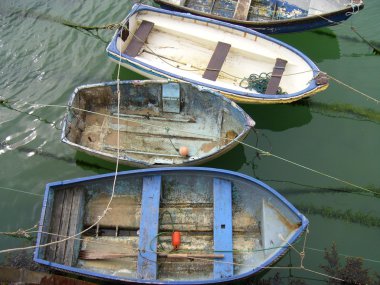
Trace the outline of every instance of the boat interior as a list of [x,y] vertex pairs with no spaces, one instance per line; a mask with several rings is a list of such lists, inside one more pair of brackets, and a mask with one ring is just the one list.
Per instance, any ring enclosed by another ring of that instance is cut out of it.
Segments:
[[[222,100],[217,96],[200,90],[189,84],[170,83],[165,84],[148,82],[133,85],[127,84],[120,84],[120,113],[117,112],[117,85],[92,87],[80,89],[73,99],[67,120],[65,132],[67,140],[85,150],[101,153],[115,159],[119,148],[120,158],[130,161],[142,162],[146,165],[179,164],[212,155],[229,145],[236,144],[233,140],[244,132],[246,127],[246,118],[240,110],[233,107],[227,100]],[[180,153],[181,147],[187,147],[187,153]]]
[[[70,186],[55,186],[50,189],[46,208],[43,231],[59,235],[42,234],[41,243],[56,241],[68,235],[90,228],[78,238],[39,249],[39,256],[45,260],[81,269],[117,277],[167,281],[222,279],[258,269],[260,265],[272,258],[288,241],[301,224],[300,218],[275,196],[260,186],[239,178],[228,179],[207,173],[194,173],[190,175],[180,172],[159,175],[119,176],[116,183],[114,195],[108,213],[98,222],[107,207],[112,191],[113,177],[88,183],[83,182]],[[175,249],[172,244],[172,233],[179,230],[181,237],[179,246]]]
[[[301,91],[308,87],[313,78],[313,71],[310,65],[299,55],[288,48],[272,41],[247,32],[207,22],[180,16],[170,15],[148,10],[140,10],[130,17],[127,24],[129,33],[125,33],[126,29],[121,31],[117,40],[117,48],[147,66],[153,66],[155,70],[174,78],[182,78],[220,89],[235,90],[249,94],[264,93],[252,88],[248,89],[247,80],[252,75],[258,75],[272,73],[271,80],[277,81],[272,89],[277,91],[279,86],[283,92],[290,94]],[[277,66],[278,61],[286,62],[284,66]]]
[[204,13],[237,20],[248,21],[259,21],[278,20],[291,19],[323,14],[341,10],[353,5],[351,0],[337,0],[333,1],[329,0],[268,0],[185,0],[160,0],[160,2],[167,3],[173,5],[181,6]]

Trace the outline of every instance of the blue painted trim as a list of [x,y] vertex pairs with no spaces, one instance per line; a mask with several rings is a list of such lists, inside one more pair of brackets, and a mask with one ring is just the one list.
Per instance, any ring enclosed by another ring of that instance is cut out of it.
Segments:
[[[120,31],[116,31],[112,40],[109,44],[106,49],[108,55],[117,61],[120,60],[119,56],[121,56],[121,62],[128,64],[136,68],[157,76],[162,76],[162,74],[178,79],[221,91],[246,97],[265,99],[281,99],[297,97],[314,90],[319,87],[313,79],[308,87],[296,93],[280,95],[270,94],[258,94],[250,92],[244,92],[226,88],[222,88],[214,85],[181,77],[176,74],[168,72],[145,63],[127,55],[119,51],[116,46],[116,42],[119,35]],[[266,35],[250,29],[229,23],[217,20],[194,15],[170,11],[140,4],[135,4],[128,15],[124,20],[123,23],[127,23],[131,16],[140,11],[151,11],[164,14],[187,18],[210,23],[231,28],[250,34],[257,36],[282,46],[288,49],[302,58],[310,67],[313,72],[313,76],[316,76],[320,70],[307,56],[300,51],[289,45],[276,39],[270,37]],[[133,62],[137,63],[145,67],[144,69],[139,66],[136,66]]]
[[141,213],[139,235],[139,249],[137,265],[137,276],[142,279],[149,280],[153,280],[157,279],[157,237],[159,229],[159,211],[161,192],[161,176],[150,176],[143,178],[143,185],[141,207]]
[[[307,31],[305,30],[315,29],[323,27],[333,26],[350,18],[353,14],[353,7],[347,7],[340,10],[313,16],[301,17],[302,18],[280,19],[261,22],[257,21],[242,21],[230,19],[218,19],[220,20],[233,23],[239,25],[258,31],[265,34],[275,34]],[[166,5],[165,3],[159,2],[160,7],[167,10],[185,13],[191,12],[174,5]],[[356,13],[364,8],[364,3],[361,2],[354,12]]]
[[47,184],[45,188],[45,192],[44,195],[42,208],[41,215],[38,227],[38,231],[37,235],[36,246],[37,246],[34,251],[34,256],[33,258],[34,260],[39,259],[39,254],[40,250],[39,247],[41,244],[42,233],[43,227],[43,223],[45,218],[46,210],[47,203],[49,195],[50,184]]
[[[130,176],[147,174],[152,175],[156,174],[161,175],[165,173],[184,172],[190,171],[201,172],[208,172],[212,174],[225,175],[227,180],[229,175],[230,176],[247,180],[264,188],[284,203],[300,220],[302,224],[288,241],[290,244],[300,237],[301,235],[306,229],[309,223],[306,217],[303,215],[289,202],[279,193],[269,186],[262,182],[254,178],[247,175],[232,171],[221,169],[201,167],[169,167],[165,168],[141,169],[119,172],[118,176]],[[47,261],[37,257],[34,258],[35,262],[53,267],[62,270],[103,279],[107,279],[132,283],[151,284],[215,284],[234,281],[250,277],[256,273],[262,270],[267,266],[275,261],[287,251],[288,247],[284,246],[283,248],[279,249],[275,255],[259,266],[245,273],[219,280],[180,281],[166,281],[152,280],[148,281],[129,278],[127,279],[115,276],[98,273],[91,271],[63,265]],[[70,185],[81,182],[95,181],[95,180],[114,177],[115,173],[108,173],[87,177],[67,180],[50,183],[46,186],[45,198],[51,187],[58,186]]]
[[214,251],[225,251],[223,259],[214,261],[214,279],[222,279],[233,276],[234,272],[233,267],[233,232],[232,225],[233,227],[232,218],[232,186],[230,181],[217,178],[213,178],[214,218],[213,230],[214,238]]

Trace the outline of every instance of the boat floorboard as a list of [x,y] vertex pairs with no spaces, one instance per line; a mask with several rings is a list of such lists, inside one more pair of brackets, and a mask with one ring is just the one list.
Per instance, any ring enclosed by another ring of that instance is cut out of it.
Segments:
[[[161,121],[156,121],[145,119],[139,119],[142,123],[126,121],[121,121],[118,129],[117,119],[103,117],[103,121],[99,120],[99,115],[88,114],[85,119],[85,127],[80,137],[80,145],[99,151],[115,154],[118,148],[130,157],[134,157],[140,159],[149,157],[162,156],[172,157],[179,163],[187,159],[179,155],[178,151],[181,146],[187,146],[189,149],[189,156],[199,157],[212,152],[216,151],[231,141],[222,139],[218,133],[227,131],[221,127],[224,122],[212,122],[198,117],[197,123],[179,122],[166,122],[164,128]],[[117,144],[119,137],[119,146]]]
[[[78,267],[94,270],[95,269],[101,270],[106,273],[134,278],[136,277],[137,257],[136,249],[138,248],[139,236],[129,236],[127,237],[85,237],[82,242],[82,249],[91,252],[95,251],[99,254],[120,253],[136,253],[136,257],[125,257],[113,259],[95,260],[79,260]],[[183,259],[171,259],[162,257],[158,257],[158,278],[162,280],[174,279],[177,280],[184,280],[212,278],[213,274],[213,264],[214,260],[196,259],[191,260]],[[181,252],[202,253],[212,252],[213,244],[213,239],[212,232],[200,234],[184,232],[181,233]],[[244,261],[257,254],[253,251],[261,248],[260,242],[257,236],[237,233],[234,238],[233,248],[234,252],[234,262],[239,263]],[[170,231],[166,234],[160,235],[159,250],[163,249],[167,251],[172,249]]]
[[[78,232],[78,229],[80,225],[82,204],[84,197],[84,191],[80,189],[70,189],[68,190],[56,191],[54,195],[55,195],[52,217],[52,222],[50,226],[49,233],[51,233],[47,239],[47,243],[56,242],[69,236],[71,236]],[[67,265],[71,265],[74,257],[74,239],[69,239],[69,240],[51,245],[46,248],[45,256],[47,260],[58,263],[62,263]]]

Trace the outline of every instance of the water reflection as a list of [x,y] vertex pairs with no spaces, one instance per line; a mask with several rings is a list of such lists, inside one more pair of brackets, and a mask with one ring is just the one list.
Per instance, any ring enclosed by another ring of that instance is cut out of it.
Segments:
[[317,62],[321,62],[327,59],[336,59],[340,58],[340,51],[338,39],[331,29],[326,28],[324,29],[319,29],[315,31],[304,32],[300,33],[296,33],[281,35],[277,35],[274,37],[295,47],[310,57],[313,61]]
[[242,105],[243,109],[255,120],[256,124],[255,129],[267,129],[278,132],[284,130],[302,126],[307,124],[311,121],[312,117],[310,110],[307,104],[302,105],[290,104],[272,104],[268,105]]
[[[141,75],[130,70],[121,66],[120,68],[120,72],[119,76],[120,80],[132,80],[130,79],[137,80],[147,79]],[[114,71],[112,75],[112,80],[117,80],[118,76],[118,65],[117,62]]]
[[[77,166],[78,166],[85,170],[91,170],[99,174],[111,171],[115,171],[116,167],[116,164],[88,154],[84,152],[78,151],[77,151],[74,158],[76,162]],[[121,171],[125,171],[135,169],[124,165],[119,165],[118,170]]]

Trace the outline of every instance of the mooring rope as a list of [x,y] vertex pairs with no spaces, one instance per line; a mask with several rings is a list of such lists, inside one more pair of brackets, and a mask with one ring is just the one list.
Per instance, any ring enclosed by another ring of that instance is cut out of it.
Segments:
[[[117,98],[118,96],[117,105],[118,114],[117,117],[118,122],[117,137],[117,156],[114,176],[110,198],[103,212],[97,219],[94,223],[83,230],[71,236],[69,236],[63,239],[43,244],[18,248],[12,248],[8,249],[0,250],[0,254],[2,253],[6,253],[23,250],[28,249],[32,249],[45,247],[56,244],[61,243],[74,238],[81,235],[100,223],[100,222],[112,208],[110,206],[113,199],[115,191],[119,165],[120,149],[120,79],[121,59],[120,55],[120,60],[118,65],[117,80]],[[38,225],[41,226],[43,225]]]
[[[235,141],[241,144],[250,148],[254,149],[263,155],[271,156],[278,159],[294,165],[309,171],[342,183],[353,187],[373,194],[378,196],[378,193],[366,188],[342,179],[335,177],[321,171],[316,170],[285,158],[267,151],[261,149],[252,145],[243,142],[235,139],[236,138],[232,139],[224,138],[230,141]],[[167,130],[166,127],[127,118],[119,118],[119,122],[121,120],[131,122],[138,123],[142,125],[151,126],[162,129]],[[110,118],[115,118],[115,116],[100,113],[79,108],[73,107],[72,106],[69,108],[76,110],[98,115]],[[43,107],[50,107],[67,108],[67,106],[56,105],[42,104],[33,104],[23,101],[27,104]],[[198,133],[190,131],[182,130],[180,132],[195,135],[199,135]],[[212,139],[219,139],[221,138],[209,135],[201,135]],[[172,131],[174,129],[169,129]]]

